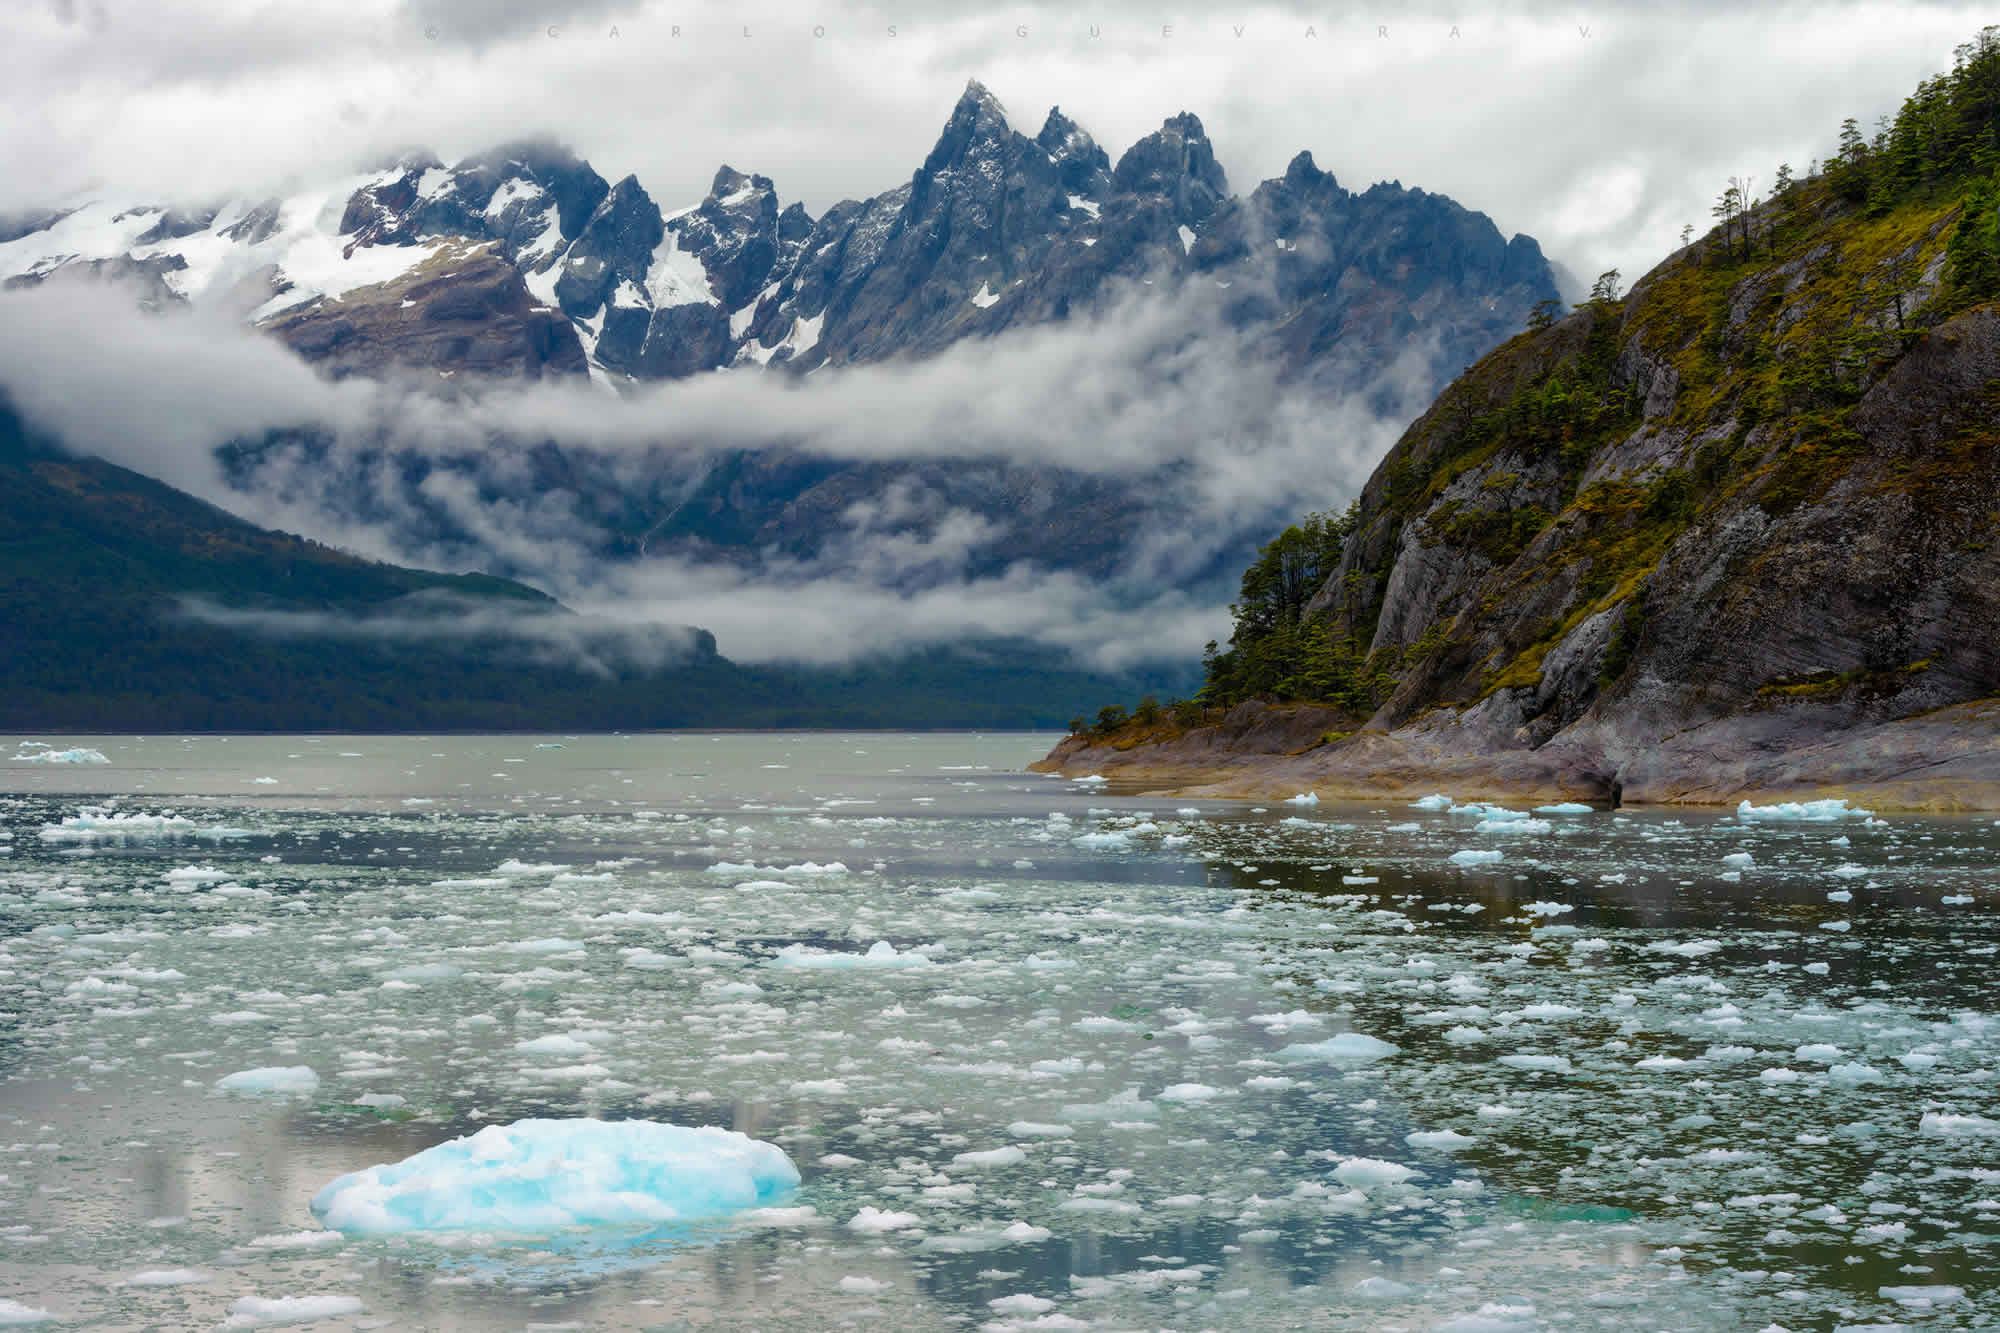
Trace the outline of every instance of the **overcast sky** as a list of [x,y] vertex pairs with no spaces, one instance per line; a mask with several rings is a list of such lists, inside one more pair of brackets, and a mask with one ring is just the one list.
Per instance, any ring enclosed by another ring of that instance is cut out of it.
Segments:
[[812,210],[900,183],[920,161],[968,76],[987,82],[1026,133],[1058,102],[1115,155],[1170,113],[1200,114],[1237,189],[1274,174],[1302,147],[1353,188],[1387,177],[1449,194],[1540,240],[1551,257],[1585,278],[1615,263],[1633,278],[1670,248],[1683,223],[1707,224],[1707,203],[1732,172],[1767,181],[1781,158],[1801,167],[1827,148],[1843,115],[1882,115],[1980,26],[1973,4],[1862,3],[1619,5],[1486,4],[1457,11],[1405,0],[1359,5],[1218,7],[1111,0],[1080,6],[1023,4],[553,0],[14,0],[0,20],[0,209],[47,203],[87,190],[163,200],[266,191],[406,146],[427,145],[449,158],[521,133],[553,131],[612,178],[633,171],[665,207],[699,199],[719,162],[765,173]]

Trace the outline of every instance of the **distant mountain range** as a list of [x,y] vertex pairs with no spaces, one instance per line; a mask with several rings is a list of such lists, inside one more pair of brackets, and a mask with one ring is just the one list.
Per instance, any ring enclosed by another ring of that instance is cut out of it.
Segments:
[[[1323,410],[1331,455],[1337,404],[1403,421],[1452,375],[1512,333],[1558,289],[1540,247],[1446,197],[1389,183],[1352,193],[1300,152],[1283,175],[1234,196],[1198,118],[1179,113],[1114,160],[1059,109],[1031,137],[1011,127],[997,99],[975,81],[954,106],[933,149],[904,185],[812,215],[765,177],[722,167],[705,199],[665,211],[631,175],[612,183],[562,145],[518,142],[450,165],[424,154],[288,195],[191,207],[102,198],[0,223],[0,281],[15,290],[86,278],[124,279],[152,309],[189,305],[234,312],[333,378],[370,378],[455,397],[498,384],[593,382],[625,397],[696,375],[820,377],[915,365],[991,340],[1122,319],[1132,301],[1166,313],[1181,342],[1139,378],[1166,391],[1201,362],[1250,365],[1307,425]],[[581,530],[568,535],[585,559],[632,566],[663,557],[746,570],[814,568],[848,559],[859,541],[949,544],[951,560],[883,575],[902,591],[1025,570],[1088,578],[1131,602],[1182,590],[1226,601],[1227,580],[1273,523],[1302,503],[1268,468],[1255,495],[1196,499],[1187,464],[1163,440],[1159,465],[1118,470],[1085,465],[1098,442],[1079,424],[1074,464],[940,439],[908,454],[866,458],[804,447],[786,431],[704,447],[607,454],[559,434],[500,432],[479,449],[431,450],[389,428],[357,442],[308,422],[218,444],[230,485],[325,512],[329,531],[357,518],[390,526],[401,550],[546,586],[555,575],[437,498],[446,492],[505,507],[558,496]],[[1051,651],[1011,644],[996,661],[1033,676],[1071,672]]]
[[229,303],[335,373],[376,373],[393,366],[489,374],[651,380],[749,364],[799,372],[936,352],[961,339],[1065,319],[1106,299],[1115,284],[1199,281],[1224,291],[1230,320],[1258,331],[1291,371],[1338,388],[1355,388],[1413,338],[1434,340],[1433,363],[1449,376],[1517,328],[1533,304],[1556,294],[1551,269],[1531,237],[1504,238],[1488,219],[1444,197],[1387,183],[1353,194],[1301,152],[1282,176],[1234,197],[1199,119],[1183,112],[1112,160],[1081,127],[1054,109],[1033,138],[1011,128],[997,99],[975,81],[958,101],[931,152],[906,184],[867,199],[837,202],[818,217],[781,200],[771,179],[722,166],[706,198],[665,212],[634,176],[611,183],[567,149],[547,141],[508,145],[449,166],[427,154],[291,196],[189,209],[100,200],[0,225],[0,278],[15,286],[78,270],[143,279],[155,300]]

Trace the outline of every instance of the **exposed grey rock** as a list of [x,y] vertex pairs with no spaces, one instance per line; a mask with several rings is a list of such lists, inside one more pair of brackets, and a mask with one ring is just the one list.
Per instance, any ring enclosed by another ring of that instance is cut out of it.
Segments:
[[335,376],[364,375],[379,377],[410,368],[441,374],[536,379],[585,373],[584,353],[573,326],[557,312],[534,302],[517,270],[490,244],[476,247],[447,247],[426,263],[388,284],[356,290],[335,301],[320,300],[273,318],[267,327],[297,352]]

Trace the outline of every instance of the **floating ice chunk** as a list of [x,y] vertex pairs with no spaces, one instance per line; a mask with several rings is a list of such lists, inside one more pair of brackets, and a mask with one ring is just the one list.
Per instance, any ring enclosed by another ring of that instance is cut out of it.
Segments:
[[1929,1112],[1922,1116],[1919,1127],[1919,1134],[1934,1137],[2000,1138],[2000,1122],[1975,1114],[1959,1114],[1940,1112]]
[[1717,952],[1723,947],[1719,941],[1707,940],[1691,940],[1687,941],[1660,941],[1646,946],[1646,952],[1692,958],[1701,957]]
[[365,1313],[365,1307],[359,1299],[351,1296],[327,1294],[268,1298],[253,1296],[242,1297],[231,1304],[230,1314],[222,1327],[231,1328],[261,1327],[312,1322]]
[[1109,780],[1101,774],[1090,774],[1073,779],[1072,784],[1078,786],[1092,787],[1105,785]]
[[1050,1239],[1053,1233],[1047,1228],[1017,1220],[1003,1228],[975,1225],[966,1226],[955,1234],[927,1236],[920,1246],[923,1251],[962,1254],[978,1253],[1020,1244],[1036,1244]]
[[1448,860],[1453,864],[1464,866],[1498,863],[1504,859],[1504,853],[1496,849],[1464,849],[1454,853]]
[[316,1091],[320,1081],[315,1071],[307,1066],[262,1067],[236,1072],[217,1081],[216,1088],[226,1092],[259,1095],[305,1095]]
[[1535,814],[1558,814],[1569,815],[1593,813],[1596,808],[1587,804],[1572,802],[1562,802],[1535,807]]
[[514,1048],[517,1053],[528,1055],[544,1055],[571,1058],[593,1054],[595,1048],[592,1044],[567,1033],[556,1033],[516,1042]]
[[1866,1064],[1857,1062],[1832,1064],[1826,1072],[1829,1082],[1839,1086],[1856,1086],[1885,1081],[1881,1072]]
[[1285,1046],[1277,1052],[1277,1059],[1294,1062],[1365,1063],[1396,1054],[1400,1048],[1392,1044],[1360,1032],[1343,1032],[1316,1043],[1297,1043]]
[[11,757],[13,763],[72,765],[96,765],[109,764],[110,760],[101,751],[87,748],[75,748],[60,750],[43,748],[35,750],[25,749]]
[[1803,802],[1785,802],[1762,806],[1754,805],[1746,799],[1739,804],[1736,817],[1742,822],[1835,822],[1844,818],[1870,818],[1872,811],[1850,806],[1845,798],[1836,798]]
[[994,1149],[960,1152],[954,1156],[952,1165],[963,1168],[983,1168],[1002,1167],[1022,1164],[1026,1159],[1025,1151],[1016,1146],[1009,1145]]
[[1095,1121],[1129,1121],[1153,1118],[1157,1113],[1157,1107],[1153,1102],[1141,1098],[1135,1086],[1114,1094],[1102,1103],[1087,1103],[1064,1105],[1060,1113],[1071,1119]]
[[1754,866],[1754,856],[1747,852],[1736,852],[1723,856],[1723,864],[1735,869],[1745,869]]
[[563,937],[548,937],[507,943],[501,947],[507,952],[524,955],[552,955],[574,953],[586,948],[583,942]]
[[899,952],[888,940],[878,940],[864,953],[813,950],[802,944],[793,944],[780,949],[771,961],[771,965],[780,968],[815,970],[890,970],[932,966],[932,959],[910,950]]
[[1883,1286],[1878,1288],[1878,1296],[1907,1308],[1919,1310],[1938,1308],[1954,1304],[1965,1296],[1964,1289],[1949,1285],[1929,1285],[1925,1286]]
[[857,1294],[874,1294],[891,1288],[894,1284],[886,1280],[858,1275],[848,1275],[841,1278],[838,1284],[840,1291]]
[[1416,1288],[1386,1277],[1374,1276],[1357,1281],[1350,1290],[1359,1299],[1378,1302],[1393,1302],[1405,1300],[1416,1294]]
[[1288,798],[1286,803],[1298,806],[1316,806],[1320,803],[1316,793],[1308,791]]
[[1222,1095],[1221,1090],[1208,1085],[1197,1083],[1182,1083],[1168,1086],[1158,1095],[1161,1101],[1181,1103],[1197,1103],[1212,1100]]
[[41,840],[54,843],[112,841],[120,842],[161,841],[192,837],[199,831],[193,821],[173,813],[115,812],[104,807],[84,807],[75,815],[67,817],[57,824],[44,826],[40,831]]
[[126,1285],[146,1287],[169,1287],[201,1284],[212,1280],[212,1275],[200,1270],[185,1268],[171,1269],[152,1269],[140,1271],[124,1281]]
[[1421,798],[1411,804],[1411,808],[1430,811],[1450,809],[1454,803],[1452,797],[1440,793],[1436,793]]
[[259,1236],[246,1244],[248,1249],[281,1251],[331,1248],[344,1243],[345,1238],[340,1232],[320,1230]]
[[1486,1302],[1475,1312],[1454,1317],[1434,1326],[1435,1333],[1534,1333],[1544,1326],[1536,1319],[1533,1305]]
[[1017,1138],[1059,1138],[1068,1137],[1073,1134],[1073,1127],[1067,1124],[1043,1122],[1016,1121],[1009,1124],[1006,1128],[1009,1135]]
[[1476,1138],[1451,1130],[1411,1132],[1405,1136],[1405,1142],[1414,1148],[1448,1151],[1471,1146],[1477,1142]]
[[1126,832],[1118,830],[1106,830],[1089,832],[1072,838],[1072,844],[1088,849],[1103,850],[1122,850],[1129,849],[1131,845],[1130,835]]
[[1531,916],[1553,917],[1574,912],[1574,905],[1545,901],[1537,901],[1524,905],[1522,910]]
[[764,876],[781,878],[800,877],[828,877],[843,876],[849,873],[849,868],[842,862],[836,861],[821,863],[809,861],[782,867],[759,866],[752,863],[721,861],[708,867],[706,873],[721,876]]
[[1353,1188],[1362,1189],[1400,1185],[1416,1175],[1416,1171],[1408,1166],[1373,1158],[1353,1157],[1342,1162],[1333,1173],[1336,1180]]
[[0,1297],[0,1326],[25,1326],[55,1321],[59,1316],[48,1310],[30,1306],[12,1299]]
[[695,1220],[768,1205],[796,1189],[801,1177],[788,1156],[778,1146],[716,1127],[690,1128],[647,1121],[531,1120],[489,1127],[401,1160],[339,1177],[314,1195],[310,1208],[323,1225],[352,1234],[483,1231],[516,1234],[546,1234],[581,1227],[651,1226]]
[[1499,833],[1516,834],[1541,834],[1553,831],[1553,826],[1548,820],[1536,819],[1508,812],[1507,818],[1484,818],[1474,829],[1474,833],[1493,834]]
[[869,1205],[862,1205],[856,1215],[846,1224],[849,1230],[862,1234],[882,1234],[913,1229],[921,1225],[921,1219],[913,1213],[881,1210]]

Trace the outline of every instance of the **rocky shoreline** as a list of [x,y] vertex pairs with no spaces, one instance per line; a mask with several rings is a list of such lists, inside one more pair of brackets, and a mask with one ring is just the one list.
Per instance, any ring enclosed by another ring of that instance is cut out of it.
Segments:
[[1843,797],[1877,810],[1937,812],[2000,811],[2000,700],[1985,700],[1871,726],[1816,730],[1813,719],[1796,711],[1725,717],[1640,745],[1607,726],[1530,750],[1466,714],[1438,712],[1396,730],[1369,728],[1330,740],[1343,718],[1331,709],[1252,702],[1236,706],[1222,721],[1163,738],[1070,736],[1031,768],[1072,777],[1101,775],[1122,790],[1208,798],[1286,799],[1309,791],[1326,800],[1413,798],[1440,791],[1516,800],[1574,800],[1606,805],[1711,805]]

